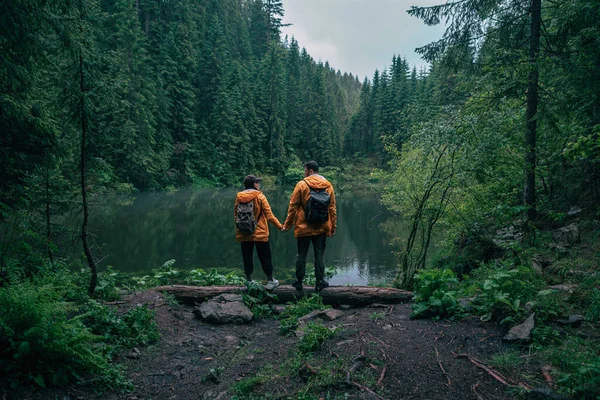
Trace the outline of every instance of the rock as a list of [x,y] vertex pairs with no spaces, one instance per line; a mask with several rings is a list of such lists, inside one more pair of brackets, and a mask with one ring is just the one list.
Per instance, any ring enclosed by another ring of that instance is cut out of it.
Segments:
[[388,308],[389,306],[389,305],[378,303],[374,303],[367,306],[369,308]]
[[564,255],[568,253],[568,252],[567,248],[561,245],[555,243],[551,243],[547,246],[552,250],[556,252],[556,253],[560,255]]
[[585,319],[585,317],[581,315],[577,314],[572,314],[574,315],[570,315],[568,319],[561,319],[557,321],[559,324],[572,327],[575,328],[579,327]]
[[352,308],[352,306],[350,305],[342,304],[341,306],[340,304],[338,308],[342,310],[348,310]]
[[510,227],[499,229],[501,230],[496,231],[494,238],[492,240],[497,246],[504,247],[511,244],[522,240],[525,234],[519,229],[513,225],[509,226]]
[[323,319],[327,321],[332,321],[337,319],[344,315],[344,312],[340,310],[334,309],[329,309],[322,311],[318,316],[322,319]]
[[216,299],[226,296],[222,295],[210,301],[203,303],[194,310],[194,314],[198,317],[211,323],[220,324],[231,324],[248,323],[253,319],[253,315],[250,309],[242,302],[236,301],[230,302],[225,300],[224,302],[215,301]]
[[473,308],[472,303],[475,299],[475,297],[471,297],[467,298],[461,298],[457,299],[458,304],[467,312],[471,312],[474,310],[474,306]]
[[534,306],[534,302],[530,301],[529,301],[524,305],[523,310],[524,308],[525,312],[530,313],[533,311]]
[[235,343],[237,344],[239,342],[239,338],[235,336],[231,335],[228,335],[224,337],[224,338],[227,343]]
[[128,353],[126,357],[132,359],[136,359],[140,358],[141,354],[140,350],[136,347],[135,347],[130,351],[132,352]]
[[535,313],[532,313],[524,322],[511,328],[508,333],[504,336],[503,340],[512,343],[519,343],[523,344],[531,342],[532,337],[531,334],[534,328],[535,324]]
[[560,395],[555,392],[551,389],[547,387],[536,388],[528,391],[525,396],[526,399],[537,400],[567,400],[567,398]]
[[317,311],[313,311],[299,318],[298,319],[298,326],[302,326],[302,325],[306,324],[306,322],[317,318],[321,310],[315,310]]
[[394,327],[391,324],[387,324],[383,326],[382,329],[385,330],[390,330]]
[[557,290],[555,291],[563,292],[571,295],[578,286],[577,284],[556,284],[558,285],[553,285],[548,287],[548,289]]
[[540,262],[534,258],[535,259],[532,259],[531,263],[533,270],[540,274],[544,273],[543,272],[543,268]]
[[562,228],[558,229],[553,232],[553,238],[557,245],[566,248],[570,247],[576,243],[580,241],[580,232],[577,223],[573,223]]
[[568,216],[574,216],[582,212],[582,209],[576,206],[572,206],[567,213]]
[[272,310],[275,315],[279,315],[285,311],[287,307],[284,305],[273,305]]
[[337,346],[343,346],[349,344],[354,343],[354,340],[353,339],[349,339],[347,340],[346,340],[336,343]]
[[209,351],[208,347],[205,346],[201,344],[197,346],[197,350],[202,353],[205,353]]

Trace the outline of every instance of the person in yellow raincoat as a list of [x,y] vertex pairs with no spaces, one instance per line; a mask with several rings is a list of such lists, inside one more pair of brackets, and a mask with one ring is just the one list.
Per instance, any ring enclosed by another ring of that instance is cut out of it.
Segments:
[[[287,218],[284,223],[283,231],[285,232],[295,225],[294,234],[297,240],[296,275],[296,280],[291,284],[298,290],[302,290],[305,275],[307,252],[312,242],[315,261],[316,292],[329,286],[324,277],[324,255],[327,236],[331,237],[335,235],[337,226],[336,200],[332,184],[322,176],[318,174],[319,167],[316,161],[310,161],[305,164],[304,173],[305,178],[297,183],[290,199]],[[321,202],[325,214],[321,220],[326,219],[323,223],[310,223],[306,214],[309,202],[314,195],[325,196],[328,202]]]
[[282,230],[282,225],[272,212],[269,203],[264,195],[260,190],[262,179],[252,175],[247,175],[244,180],[245,190],[237,193],[234,208],[234,219],[236,226],[236,240],[241,243],[241,248],[245,274],[248,281],[252,283],[253,263],[253,254],[255,246],[263,270],[268,279],[266,289],[271,290],[279,285],[278,281],[273,278],[273,270],[271,250],[269,243],[269,232],[268,221],[276,226],[278,230]]

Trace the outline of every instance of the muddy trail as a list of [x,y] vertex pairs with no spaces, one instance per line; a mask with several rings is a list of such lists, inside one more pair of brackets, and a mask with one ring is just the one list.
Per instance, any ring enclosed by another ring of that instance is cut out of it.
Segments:
[[[135,400],[158,399],[435,399],[508,399],[517,397],[518,390],[502,383],[485,369],[493,355],[503,352],[507,346],[501,342],[505,330],[493,324],[481,322],[478,317],[468,317],[458,321],[410,320],[410,304],[371,307],[343,307],[337,320],[323,322],[328,328],[337,328],[334,336],[326,340],[319,350],[304,357],[298,357],[298,337],[279,334],[279,321],[271,318],[240,325],[210,325],[196,318],[189,306],[174,304],[159,293],[150,290],[128,296],[116,306],[120,312],[145,304],[156,311],[156,319],[162,338],[156,345],[125,352],[115,360],[127,366],[127,378],[135,385],[132,392],[98,392],[93,385],[80,385],[62,389],[34,390],[19,395],[29,399],[120,399]],[[510,372],[503,371],[510,384],[519,384],[510,380]]]

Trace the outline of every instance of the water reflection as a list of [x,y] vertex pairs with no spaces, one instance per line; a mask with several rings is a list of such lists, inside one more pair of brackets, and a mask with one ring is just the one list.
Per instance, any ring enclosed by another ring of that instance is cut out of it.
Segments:
[[[231,189],[208,190],[170,193],[141,193],[133,197],[114,196],[103,198],[101,203],[92,210],[90,225],[96,235],[104,265],[111,264],[118,270],[125,272],[145,273],[169,259],[176,259],[176,267],[180,269],[215,268],[223,272],[235,269],[243,271],[239,244],[235,240],[233,214],[233,205],[236,191]],[[396,273],[398,261],[390,243],[404,226],[398,218],[390,215],[379,202],[377,195],[355,197],[350,193],[338,195],[338,227],[336,237],[328,239],[325,257],[326,265],[335,266],[337,273],[330,283],[337,285],[346,284],[367,284],[392,280]],[[280,279],[292,279],[294,272],[296,245],[292,232],[282,233],[271,227],[271,242],[276,277]],[[265,192],[275,214],[283,224],[290,194],[281,191]],[[255,278],[264,279],[259,267]],[[307,260],[312,262],[312,253]],[[257,259],[255,265],[260,266]]]

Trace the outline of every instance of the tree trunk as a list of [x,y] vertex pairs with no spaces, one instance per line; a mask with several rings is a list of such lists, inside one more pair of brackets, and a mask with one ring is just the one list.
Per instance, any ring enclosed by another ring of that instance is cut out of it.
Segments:
[[[412,296],[411,292],[393,288],[386,288],[359,286],[341,286],[337,287],[330,287],[322,290],[320,294],[325,304],[342,304],[362,306],[375,303],[392,304],[407,302],[411,300]],[[242,293],[246,291],[246,286],[197,286],[174,285],[170,286],[155,287],[155,291],[165,292],[172,295],[179,301],[190,304],[197,302],[202,302],[221,294],[230,293]],[[302,291],[298,291],[292,286],[283,285],[276,288],[271,292],[278,297],[277,303],[284,303],[297,300],[314,293],[313,289],[306,288]]]
[[529,63],[530,69],[528,79],[528,85],[526,97],[526,156],[525,160],[526,168],[526,179],[524,193],[524,202],[527,207],[527,217],[529,222],[533,222],[537,218],[536,201],[536,181],[535,177],[536,161],[536,145],[537,123],[538,95],[538,78],[539,78],[537,61],[540,43],[541,25],[541,0],[531,0],[531,25],[530,30]]
[[46,167],[45,185],[45,189],[46,205],[45,203],[46,208],[45,210],[47,234],[46,243],[47,250],[50,262],[54,265],[53,252],[52,254],[51,243],[52,238],[51,235],[51,215],[50,202],[51,204],[49,185],[49,171]]
[[[86,179],[86,164],[87,116],[85,101],[85,81],[83,56],[80,49],[79,60],[80,90],[80,110],[81,136],[80,159],[81,157],[80,171],[81,175],[80,178],[83,213],[83,219],[81,231],[82,245],[91,273],[90,285],[88,291],[91,297],[95,292],[98,278],[97,267],[92,255],[88,242],[88,237],[87,230],[89,217],[89,213],[87,200]],[[80,0],[79,4],[80,20],[84,19],[82,0]],[[83,36],[83,29],[81,33]]]

